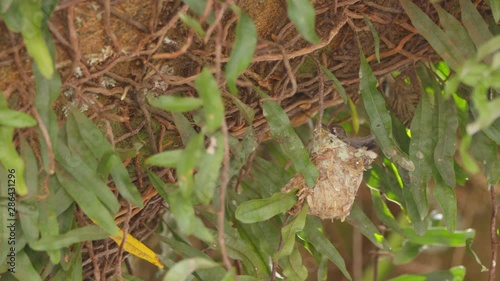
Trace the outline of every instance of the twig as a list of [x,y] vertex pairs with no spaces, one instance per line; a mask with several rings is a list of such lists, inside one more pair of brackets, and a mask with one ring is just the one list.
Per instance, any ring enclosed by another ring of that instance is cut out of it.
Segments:
[[92,241],[87,241],[87,245],[88,253],[93,265],[93,270],[94,276],[96,281],[100,281],[101,277],[99,266],[97,262],[98,261],[94,254],[93,245],[92,246]]
[[151,146],[154,153],[158,153],[158,149],[156,145],[155,137],[152,130],[151,123],[151,116],[145,105],[144,101],[145,97],[143,93],[137,92],[136,93],[136,99],[140,109],[143,113],[147,124],[146,129],[147,132],[149,137]]
[[39,113],[36,107],[32,107],[32,111],[33,115],[37,121],[39,128],[46,143],[47,148],[47,152],[49,160],[49,175],[53,175],[55,171],[55,163],[53,149],[52,143],[47,128],[43,122]]
[[192,43],[194,34],[191,30],[188,36],[184,45],[177,51],[169,53],[162,53],[154,54],[152,57],[152,59],[173,59],[178,57],[182,55],[188,50]]
[[[321,43],[309,46],[305,48],[292,52],[288,54],[288,59],[292,59],[296,57],[303,56],[311,53],[328,45],[333,40],[340,30],[347,23],[348,17],[344,16],[331,31],[327,39]],[[252,62],[273,61],[282,60],[282,54],[271,54],[265,55],[255,56],[252,60]],[[229,57],[224,59],[223,57],[222,62],[229,62]]]
[[132,210],[130,202],[127,201],[127,207],[128,209],[126,218],[123,227],[123,236],[120,246],[119,244],[119,249],[117,254],[116,267],[117,267],[115,272],[117,273],[116,276],[118,276],[119,280],[123,280],[122,275],[122,269],[121,269],[123,253],[125,244],[129,229],[129,225],[131,216],[131,210]]
[[225,199],[227,190],[227,186],[229,181],[229,168],[230,163],[228,131],[227,125],[225,119],[223,119],[222,124],[222,130],[224,141],[224,156],[222,166],[221,181],[219,195],[219,209],[217,212],[218,234],[218,239],[221,251],[222,258],[227,271],[230,271],[232,267],[227,251],[225,243],[224,231],[225,215]]
[[109,36],[112,41],[115,51],[118,55],[120,52],[120,47],[116,36],[111,28],[111,22],[110,18],[111,10],[111,0],[102,0],[101,3],[103,3],[105,12],[104,19],[105,30],[107,35]]
[[494,281],[496,273],[496,267],[498,242],[498,238],[496,233],[497,229],[497,212],[496,193],[493,185],[490,184],[489,186],[491,198],[492,208],[491,221],[490,226],[491,248],[491,262],[489,270],[489,281]]
[[318,59],[312,56],[311,56],[314,60],[316,62],[317,68],[317,74],[319,78],[320,81],[319,86],[319,93],[318,91],[319,98],[319,102],[318,100],[319,105],[318,116],[318,120],[316,126],[316,132],[319,133],[322,127],[322,122],[324,110],[324,79],[323,72],[321,68],[321,64]]

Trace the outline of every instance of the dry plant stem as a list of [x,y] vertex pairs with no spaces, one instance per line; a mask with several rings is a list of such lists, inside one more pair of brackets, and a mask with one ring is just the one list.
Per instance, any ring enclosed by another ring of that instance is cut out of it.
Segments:
[[75,7],[71,6],[68,10],[67,20],[68,24],[69,34],[69,39],[71,46],[71,48],[74,54],[72,67],[71,72],[74,73],[74,72],[77,67],[80,60],[82,56],[80,51],[78,39],[78,35],[76,31],[74,23],[75,15],[74,11]]
[[191,30],[188,36],[184,45],[177,51],[169,53],[162,53],[156,54],[152,56],[152,59],[173,59],[178,57],[184,54],[188,50],[192,43],[194,34]]
[[55,171],[55,162],[52,143],[50,139],[50,138],[49,134],[45,125],[41,119],[41,117],[36,107],[32,107],[32,113],[36,120],[37,120],[38,126],[46,143],[47,147],[47,152],[49,160],[49,171],[48,171],[50,175],[53,175]]
[[101,3],[103,3],[105,11],[104,22],[106,33],[110,39],[111,39],[116,53],[120,53],[120,47],[117,39],[115,34],[114,33],[111,28],[111,22],[110,18],[111,8],[111,0],[102,0]]
[[[288,58],[292,59],[296,57],[303,56],[311,53],[328,45],[338,33],[343,26],[347,23],[348,18],[344,15],[334,28],[331,30],[329,35],[327,39],[321,43],[309,46],[305,48],[287,54]],[[255,56],[252,60],[253,63],[257,62],[268,61],[273,61],[282,60],[283,56],[282,54],[271,54],[267,55]],[[221,62],[228,62],[230,58],[223,58]]]
[[156,145],[155,137],[152,130],[151,125],[151,116],[145,105],[144,101],[145,97],[143,93],[136,92],[136,99],[140,109],[143,113],[146,121],[146,128],[150,141],[151,146],[154,153],[158,153],[158,149]]
[[100,271],[99,267],[97,263],[97,258],[95,257],[93,248],[92,241],[87,241],[87,247],[90,259],[92,261],[93,265],[94,276],[96,281],[100,281],[101,274]]
[[124,247],[128,233],[130,220],[131,216],[131,210],[132,210],[130,202],[127,201],[127,209],[128,209],[126,217],[123,228],[123,238],[119,247],[118,254],[117,253],[116,268],[117,266],[116,272],[116,276],[120,279],[118,280],[123,280],[122,275],[122,259],[123,255]]
[[220,247],[221,253],[226,270],[230,271],[232,267],[227,251],[225,243],[224,227],[225,219],[225,199],[227,190],[227,186],[229,181],[229,172],[230,158],[228,134],[228,130],[227,125],[225,119],[223,119],[222,124],[222,130],[224,141],[224,156],[222,166],[221,182],[220,186],[219,197],[219,210],[217,211],[218,233],[218,240]]
[[316,126],[316,131],[318,132],[320,131],[322,127],[322,123],[324,107],[324,79],[323,72],[321,68],[321,64],[317,58],[312,56],[311,56],[314,60],[316,62],[317,68],[317,74],[319,78],[320,81],[319,86],[319,91],[318,93],[319,97],[319,101],[318,120]]
[[496,193],[494,187],[491,183],[488,187],[489,187],[491,197],[492,209],[491,221],[490,226],[491,248],[491,262],[489,270],[489,281],[494,281],[496,273],[496,264],[498,252],[498,237],[496,233],[497,231],[497,214]]
[[224,14],[227,7],[227,3],[224,3],[221,8],[219,12],[218,12],[212,25],[210,25],[205,34],[204,41],[206,44],[208,41],[212,33],[215,29],[218,25],[219,26]]

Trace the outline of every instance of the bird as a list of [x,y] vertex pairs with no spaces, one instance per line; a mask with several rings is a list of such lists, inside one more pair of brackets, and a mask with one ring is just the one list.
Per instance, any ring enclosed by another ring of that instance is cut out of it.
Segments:
[[342,126],[338,125],[332,125],[330,128],[330,133],[334,135],[340,140],[355,148],[359,148],[364,147],[369,150],[373,150],[376,146],[375,138],[373,135],[369,135],[364,137],[356,138],[352,138],[348,136],[345,130]]

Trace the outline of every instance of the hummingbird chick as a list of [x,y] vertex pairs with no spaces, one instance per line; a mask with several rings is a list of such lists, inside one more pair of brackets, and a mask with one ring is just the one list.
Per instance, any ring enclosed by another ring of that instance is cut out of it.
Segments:
[[342,126],[338,125],[333,125],[330,129],[330,133],[336,136],[337,138],[355,148],[358,148],[365,147],[369,150],[376,148],[376,144],[374,135],[369,135],[364,137],[358,138],[352,138],[348,136],[345,130]]

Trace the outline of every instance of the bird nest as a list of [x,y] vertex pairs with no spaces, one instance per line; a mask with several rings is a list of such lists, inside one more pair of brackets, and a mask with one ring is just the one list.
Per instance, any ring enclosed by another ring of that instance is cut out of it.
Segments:
[[[170,114],[149,106],[143,99],[145,92],[167,95],[181,93],[186,96],[196,96],[194,81],[203,66],[208,66],[220,82],[223,64],[228,61],[238,17],[226,2],[212,1],[199,20],[207,33],[202,38],[180,21],[179,14],[185,13],[195,16],[181,1],[151,1],[131,0],[118,2],[65,0],[58,4],[48,24],[56,46],[57,70],[62,77],[62,93],[53,106],[62,122],[69,107],[77,107],[96,123],[105,128],[107,138],[116,147],[130,148],[134,138],[144,139],[147,147],[134,160],[136,173],[133,177],[142,194],[146,206],[142,209],[127,209],[124,202],[122,212],[116,216],[116,222],[126,222],[120,226],[140,239],[148,233],[143,225],[148,225],[153,229],[164,203],[158,197],[140,168],[145,158],[154,153],[181,146],[181,140]],[[319,109],[340,105],[342,101],[331,82],[327,82],[320,69],[320,64],[333,72],[355,103],[358,99],[359,63],[358,39],[376,76],[383,77],[397,70],[412,76],[412,66],[420,60],[431,61],[438,59],[431,47],[416,31],[397,0],[363,1],[357,0],[313,1],[316,13],[316,30],[322,42],[318,44],[311,44],[302,39],[286,15],[285,0],[270,0],[264,1],[242,0],[235,3],[254,20],[259,36],[256,49],[250,66],[238,80],[239,99],[255,111],[254,124],[248,124],[231,99],[225,98],[226,118],[230,135],[241,137],[250,125],[260,132],[267,132],[267,128],[260,104],[262,100],[253,88],[257,86],[264,90],[281,105],[295,126],[306,123]],[[30,61],[20,36],[12,33],[2,23],[0,35],[0,89],[9,100],[13,108],[27,111],[32,105],[34,83]],[[86,279],[106,279],[117,269],[111,263],[120,264],[118,246],[110,241],[86,243],[84,251],[84,275]],[[380,62],[376,61],[374,37],[366,22],[372,23],[380,39]],[[436,22],[437,16],[427,0],[414,1]],[[457,15],[456,1],[442,1],[443,8]],[[37,143],[37,131],[30,129],[22,132],[33,143]],[[157,173],[168,182],[176,181],[167,169]],[[400,95],[418,95],[419,90],[405,89]],[[87,219],[83,216],[77,216],[80,225],[87,224]],[[222,96],[229,97],[226,88],[221,81]],[[215,16],[209,25],[206,20],[210,12]]]

